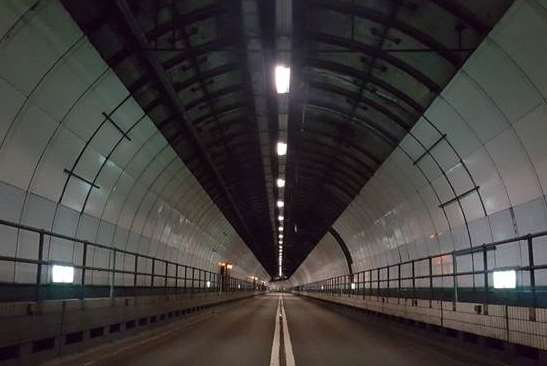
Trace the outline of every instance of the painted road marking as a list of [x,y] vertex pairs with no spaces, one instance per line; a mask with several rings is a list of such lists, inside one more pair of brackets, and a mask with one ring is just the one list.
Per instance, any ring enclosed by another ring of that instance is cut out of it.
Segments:
[[278,299],[277,309],[275,314],[275,325],[271,356],[270,361],[270,366],[280,366],[280,347],[281,329],[283,329],[283,340],[285,363],[286,366],[295,366],[295,362],[292,345],[289,332],[287,319],[284,306],[283,296],[281,294]]
[[295,361],[293,351],[292,344],[289,331],[287,318],[284,307],[283,294],[281,297],[281,306],[283,326],[283,331],[284,343],[286,362],[286,366],[295,366]]
[[280,310],[281,298],[278,298],[278,302],[276,311],[275,316],[275,324],[274,335],[271,354],[270,362],[270,366],[279,366],[280,364],[279,360],[280,346],[280,318],[282,315]]

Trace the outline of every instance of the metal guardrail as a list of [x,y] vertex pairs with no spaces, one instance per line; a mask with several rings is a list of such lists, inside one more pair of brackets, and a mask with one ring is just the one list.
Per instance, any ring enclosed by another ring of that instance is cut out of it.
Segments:
[[[37,228],[0,219],[0,225],[38,234],[36,258],[26,258],[11,256],[0,256],[0,262],[24,263],[36,266],[36,276],[33,284],[34,288],[34,301],[41,301],[44,286],[52,283],[43,281],[43,271],[44,267],[56,265],[70,266],[80,271],[80,281],[76,285],[80,287],[79,298],[86,298],[86,288],[101,286],[86,283],[86,273],[89,271],[109,273],[109,297],[116,297],[116,289],[129,286],[116,286],[116,275],[129,275],[133,277],[133,288],[146,287],[137,285],[139,277],[149,278],[149,288],[167,288],[172,287],[190,292],[213,292],[250,291],[264,287],[262,284],[220,274],[194,267],[185,265],[151,256],[88,241],[47,230]],[[62,261],[44,259],[44,249],[47,237],[66,240],[82,247],[80,260],[67,263]],[[88,248],[95,248],[107,251],[109,255],[109,267],[101,267],[88,265]],[[135,258],[133,270],[118,269],[116,263],[119,254]],[[151,262],[151,272],[139,271],[139,263],[145,261]],[[3,283],[4,286],[29,286],[29,284]],[[163,265],[162,274],[157,271],[158,265]],[[174,286],[169,286],[169,280],[174,280]],[[171,275],[169,269],[174,270],[175,274]]]
[[[536,264],[534,253],[534,239],[547,236],[547,230],[484,244],[479,246],[401,262],[396,264],[373,268],[353,274],[337,276],[295,287],[296,291],[322,292],[337,295],[355,295],[385,297],[393,297],[431,300],[435,300],[452,301],[454,308],[457,301],[479,302],[484,304],[486,310],[488,304],[506,304],[536,307],[547,307],[547,287],[536,285],[536,275],[538,271],[547,270],[547,263]],[[525,244],[527,255],[527,265],[506,267],[490,266],[488,254],[495,251],[500,247],[509,244]],[[529,273],[528,279],[529,285],[517,284],[516,289],[496,289],[491,286],[490,277],[491,273],[504,270],[513,270],[517,273]],[[433,273],[433,261],[442,261],[450,258],[452,263],[452,271],[448,273]],[[458,257],[471,255],[470,261],[472,269],[468,271],[458,271]],[[458,279],[465,276],[471,277],[472,286],[458,286]],[[451,279],[451,287],[434,285],[435,280],[442,280],[446,278]],[[425,264],[428,270],[426,274],[417,274],[416,266]],[[475,269],[475,254],[480,256],[481,269]],[[406,266],[411,268],[405,268],[411,275],[402,275],[402,269]],[[425,282],[426,286],[418,286],[416,282]],[[477,275],[482,283],[477,285]]]

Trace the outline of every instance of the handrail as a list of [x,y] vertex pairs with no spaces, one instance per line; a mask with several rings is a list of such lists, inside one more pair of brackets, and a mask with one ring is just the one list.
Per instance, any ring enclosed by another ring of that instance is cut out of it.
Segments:
[[[95,286],[86,283],[86,271],[110,272],[109,291],[110,297],[114,297],[116,293],[115,289],[128,286],[115,286],[115,274],[128,274],[133,276],[133,287],[138,288],[138,276],[147,276],[150,280],[149,288],[168,287],[168,280],[175,280],[175,288],[189,289],[193,292],[196,290],[215,291],[219,292],[258,289],[264,289],[263,284],[232,277],[226,271],[221,274],[168,260],[156,258],[152,256],[101,244],[44,229],[0,219],[0,225],[38,234],[38,252],[36,258],[25,258],[13,256],[0,256],[0,262],[26,263],[36,265],[35,292],[35,301],[42,301],[41,290],[44,284],[41,277],[43,266],[66,265],[81,270],[81,277],[79,285],[81,287],[80,298],[86,298],[86,286]],[[63,261],[51,259],[44,259],[44,246],[46,237],[55,238],[69,241],[76,245],[82,245],[81,263]],[[108,267],[100,267],[87,265],[87,258],[88,246],[108,251],[109,256]],[[117,269],[116,260],[118,254],[133,256],[135,261],[133,270]],[[139,271],[139,258],[148,261],[152,261],[150,272]],[[164,273],[156,273],[156,263],[164,265]],[[156,278],[163,280],[163,286],[156,286]],[[169,273],[169,267],[175,268],[175,276]],[[191,286],[186,286],[189,281]],[[179,281],[183,286],[179,287]]]
[[[293,290],[317,291],[333,293],[362,294],[364,298],[368,293],[383,297],[402,296],[407,297],[409,290],[411,291],[410,298],[417,298],[418,290],[429,290],[430,307],[436,291],[451,288],[444,286],[433,286],[433,279],[452,277],[452,294],[451,298],[454,306],[458,300],[458,291],[466,288],[458,286],[458,277],[472,276],[473,289],[482,288],[483,300],[486,310],[488,305],[490,288],[489,283],[489,274],[501,270],[513,270],[517,272],[530,272],[530,284],[527,288],[531,295],[531,306],[535,308],[537,304],[537,293],[535,272],[539,270],[547,270],[547,263],[536,264],[534,260],[534,239],[541,237],[547,237],[547,231],[540,231],[488,243],[477,246],[404,261],[394,264],[365,269],[355,274],[341,275],[328,278],[297,286]],[[495,266],[489,268],[488,259],[488,253],[495,250],[500,246],[516,243],[526,241],[528,256],[528,263],[516,266],[501,267]],[[458,271],[458,257],[476,254],[482,254],[482,269],[476,270],[473,266],[471,271]],[[447,273],[433,273],[433,259],[452,258],[452,271]],[[427,262],[428,273],[417,275],[416,264]],[[411,275],[402,275],[401,267],[411,265]],[[483,285],[477,287],[475,281],[475,275],[483,275]],[[416,281],[429,279],[429,284],[424,287],[416,287]],[[402,281],[412,281],[412,286],[402,286]],[[391,288],[390,284],[397,281],[397,286]],[[392,269],[396,269],[395,276],[392,276]],[[387,288],[380,285],[387,283]]]

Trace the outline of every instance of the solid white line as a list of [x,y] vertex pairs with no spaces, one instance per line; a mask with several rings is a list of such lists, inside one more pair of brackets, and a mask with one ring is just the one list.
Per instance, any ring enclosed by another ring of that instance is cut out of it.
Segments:
[[287,318],[284,307],[283,296],[281,298],[281,307],[283,326],[283,330],[284,344],[286,360],[286,366],[295,366],[295,361],[293,352],[292,343],[290,337],[288,325]]
[[280,364],[279,360],[280,346],[280,328],[279,324],[280,310],[281,299],[279,297],[275,317],[275,325],[273,341],[270,362],[270,366],[279,366]]

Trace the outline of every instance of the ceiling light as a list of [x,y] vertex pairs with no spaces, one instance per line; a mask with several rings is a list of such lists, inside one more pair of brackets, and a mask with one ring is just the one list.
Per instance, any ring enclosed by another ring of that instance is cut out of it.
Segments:
[[283,142],[277,142],[276,149],[277,155],[282,156],[286,155],[287,151],[287,144]]
[[280,226],[279,229],[279,231],[283,231],[284,230],[283,226]]
[[276,90],[278,94],[285,94],[289,92],[290,82],[290,67],[282,65],[277,65],[275,68],[275,78]]
[[280,235],[278,236],[281,240],[283,238],[283,234],[279,234]]
[[284,207],[284,201],[282,200],[278,200],[277,203],[277,207],[280,208]]
[[276,182],[277,183],[277,187],[281,188],[285,186],[285,180],[281,178],[278,178]]
[[278,218],[279,221],[283,221],[284,220],[284,216],[283,215],[279,215]]

